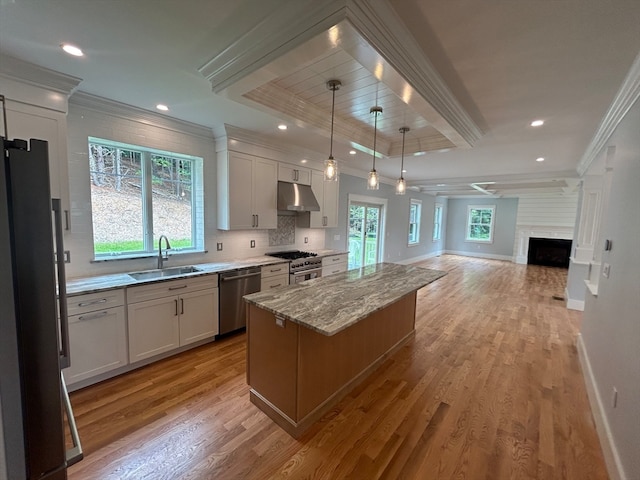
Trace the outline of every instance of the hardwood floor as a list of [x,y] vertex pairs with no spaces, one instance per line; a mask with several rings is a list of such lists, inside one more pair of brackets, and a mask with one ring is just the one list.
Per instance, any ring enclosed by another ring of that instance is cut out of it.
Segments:
[[245,382],[245,334],[239,334],[71,394],[86,459],[69,469],[70,480],[109,479],[256,479],[276,478],[350,479],[560,479],[579,480],[608,478],[586,395],[575,344],[582,314],[569,310],[553,295],[563,295],[567,270],[555,268],[519,265],[506,262],[446,255],[423,262],[422,266],[448,271],[448,275],[418,292],[416,336],[310,429],[300,440],[294,440],[249,402],[248,387]]

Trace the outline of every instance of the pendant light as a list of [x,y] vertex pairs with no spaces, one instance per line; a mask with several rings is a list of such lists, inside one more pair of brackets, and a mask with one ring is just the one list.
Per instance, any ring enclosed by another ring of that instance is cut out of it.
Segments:
[[331,127],[330,148],[330,153],[328,158],[324,164],[324,181],[337,181],[338,177],[337,163],[334,159],[332,150],[333,144],[334,119],[335,97],[335,93],[340,87],[342,83],[338,80],[329,80],[326,85],[328,89],[332,91]]
[[372,169],[369,173],[368,177],[367,190],[379,190],[379,179],[378,174],[375,168],[376,152],[376,143],[377,125],[377,121],[378,115],[382,113],[383,109],[381,108],[383,107],[375,106],[370,108],[370,113],[374,114],[374,130],[373,153],[373,162]]
[[404,169],[403,164],[404,160],[405,140],[405,136],[406,132],[410,131],[410,128],[405,126],[400,128],[399,130],[402,134],[402,144],[401,167],[400,176],[396,183],[396,189],[395,193],[398,195],[404,195],[406,192],[406,182],[403,176]]

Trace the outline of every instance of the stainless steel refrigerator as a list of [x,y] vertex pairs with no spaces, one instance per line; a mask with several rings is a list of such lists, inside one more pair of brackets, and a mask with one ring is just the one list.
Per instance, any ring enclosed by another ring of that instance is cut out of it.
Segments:
[[[4,452],[0,452],[0,476],[13,480],[32,479],[61,480],[67,478],[67,466],[83,458],[61,370],[69,364],[62,226],[59,201],[50,198],[48,143],[40,140],[7,140],[0,136],[2,159],[0,171],[0,424],[0,447],[4,446]],[[65,421],[69,422],[74,446],[68,450],[65,444]]]

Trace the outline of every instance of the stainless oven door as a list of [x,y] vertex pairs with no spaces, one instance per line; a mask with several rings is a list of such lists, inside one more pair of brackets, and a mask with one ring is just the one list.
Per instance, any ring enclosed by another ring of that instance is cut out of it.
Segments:
[[321,277],[322,268],[316,268],[318,269],[313,269],[297,272],[290,274],[290,284],[294,284],[298,283],[315,278]]

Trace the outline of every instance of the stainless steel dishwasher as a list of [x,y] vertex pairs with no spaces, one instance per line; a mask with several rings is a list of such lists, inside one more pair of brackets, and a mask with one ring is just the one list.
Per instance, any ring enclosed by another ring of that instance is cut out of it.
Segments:
[[261,267],[250,267],[220,274],[219,297],[219,334],[222,335],[242,328],[246,326],[246,320],[245,316],[246,306],[242,296],[260,291],[261,285]]

